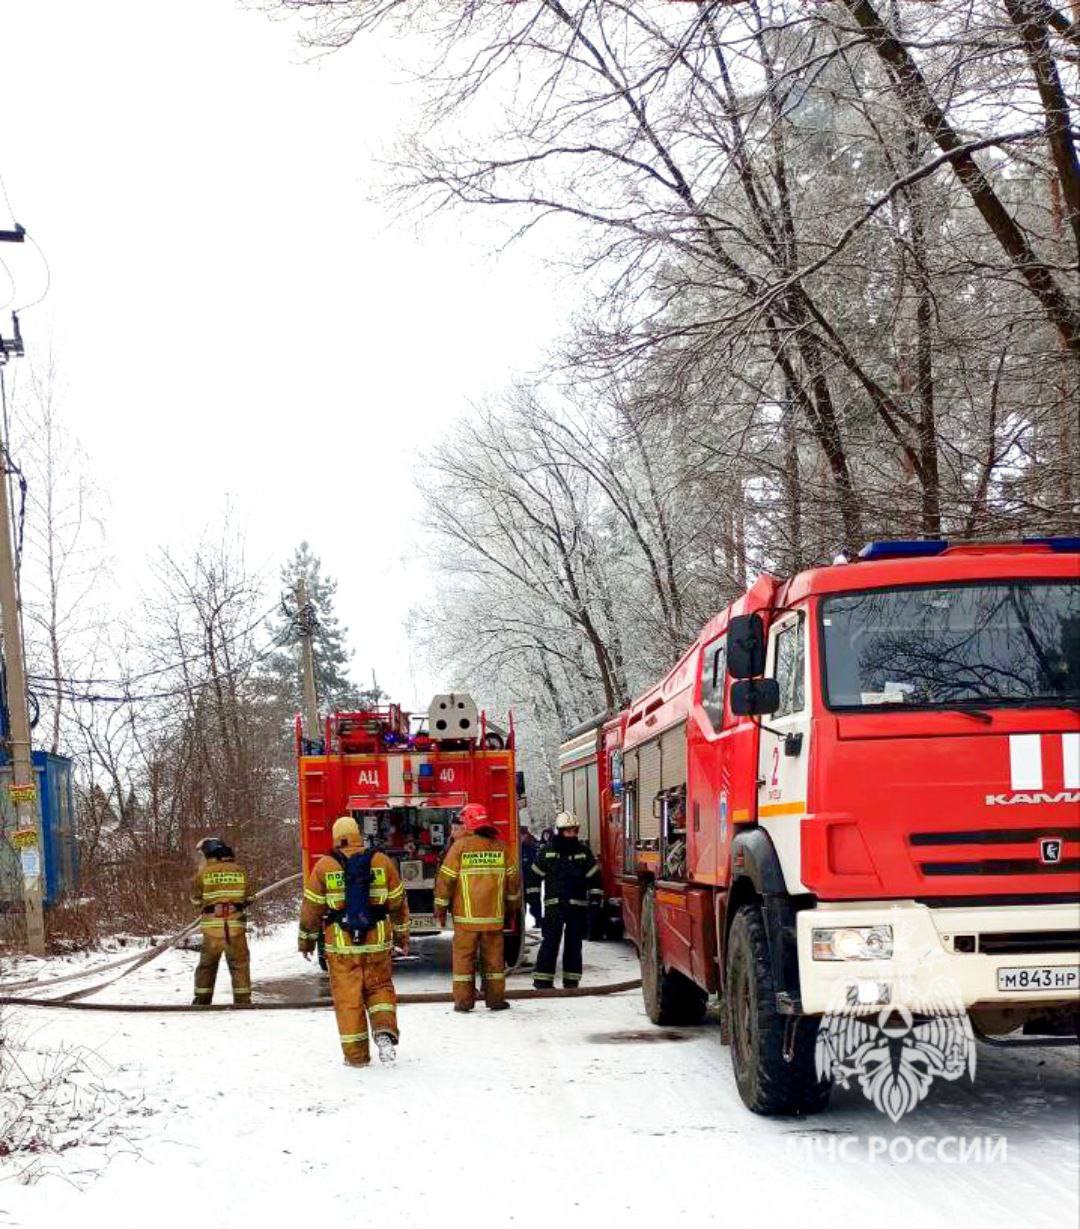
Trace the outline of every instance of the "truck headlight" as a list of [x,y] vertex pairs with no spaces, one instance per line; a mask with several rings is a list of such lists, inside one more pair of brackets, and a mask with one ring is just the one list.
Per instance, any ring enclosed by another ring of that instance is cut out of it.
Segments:
[[893,955],[893,935],[891,925],[829,928],[812,928],[812,956],[814,960],[836,961],[888,959]]

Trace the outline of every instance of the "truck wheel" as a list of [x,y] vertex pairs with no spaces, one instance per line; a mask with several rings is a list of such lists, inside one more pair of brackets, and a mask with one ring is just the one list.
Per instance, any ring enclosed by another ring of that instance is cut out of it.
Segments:
[[826,1108],[832,1087],[817,1077],[813,1060],[819,1021],[816,1017],[797,1017],[790,1061],[785,1060],[785,1039],[792,1018],[777,1011],[765,925],[760,909],[755,905],[744,905],[737,911],[730,931],[724,1009],[727,1020],[736,1083],[742,1100],[751,1111],[764,1115],[812,1113]]
[[679,971],[665,969],[662,962],[656,914],[654,889],[650,886],[646,891],[642,902],[640,959],[644,1002],[647,1014],[654,1024],[668,1026],[690,1026],[702,1024],[705,1017],[708,994]]

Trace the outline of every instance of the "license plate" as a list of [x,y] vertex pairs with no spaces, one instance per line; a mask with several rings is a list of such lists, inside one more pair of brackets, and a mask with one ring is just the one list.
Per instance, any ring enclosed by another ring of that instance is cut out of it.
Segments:
[[997,970],[997,987],[999,991],[1042,991],[1075,990],[1080,989],[1080,966],[1043,966],[1026,968],[1002,968]]
[[437,931],[439,928],[435,920],[434,915],[420,914],[410,914],[410,932],[415,933],[422,930]]

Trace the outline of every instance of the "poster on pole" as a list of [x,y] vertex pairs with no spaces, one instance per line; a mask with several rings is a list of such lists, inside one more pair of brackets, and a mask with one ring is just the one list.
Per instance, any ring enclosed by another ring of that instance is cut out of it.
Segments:
[[20,858],[23,880],[31,884],[40,878],[41,870],[39,848],[35,845],[20,849]]
[[10,800],[14,804],[35,804],[37,797],[37,788],[35,784],[17,785],[11,782],[7,787]]
[[11,835],[10,839],[12,844],[15,848],[20,850],[38,845],[38,833],[36,828],[21,828],[15,830]]

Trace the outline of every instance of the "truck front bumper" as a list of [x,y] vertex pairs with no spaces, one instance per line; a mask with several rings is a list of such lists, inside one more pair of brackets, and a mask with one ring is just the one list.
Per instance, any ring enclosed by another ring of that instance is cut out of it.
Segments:
[[[914,1009],[936,1003],[1006,1007],[1080,1002],[1076,971],[1080,965],[1080,905],[1070,903],[1028,906],[930,907],[914,900],[823,904],[797,913],[797,939],[802,1009],[807,1015],[889,1003]],[[814,960],[812,931],[824,928],[859,928],[891,926],[893,953],[887,959]]]

